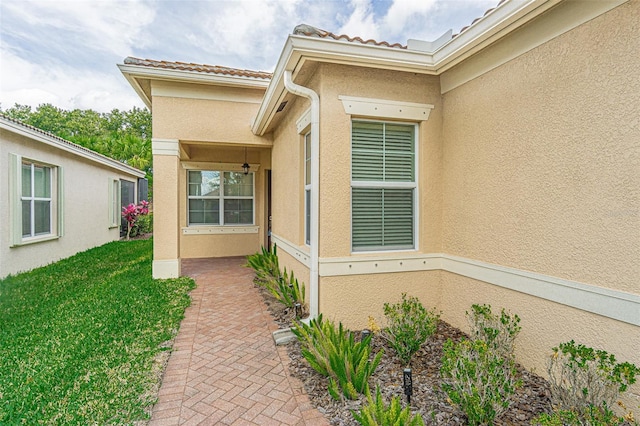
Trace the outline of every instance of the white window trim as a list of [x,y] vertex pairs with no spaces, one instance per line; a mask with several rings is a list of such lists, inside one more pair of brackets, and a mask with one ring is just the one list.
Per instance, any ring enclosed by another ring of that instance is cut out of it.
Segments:
[[117,178],[108,178],[108,194],[109,200],[108,205],[109,209],[108,213],[109,223],[109,229],[118,228],[120,227],[121,219],[121,212],[122,210],[121,203],[120,180]]
[[[251,171],[248,173],[252,178],[253,196],[224,196],[224,172],[242,172],[234,170],[227,170],[204,168],[195,168],[193,169],[187,169],[186,190],[187,199],[186,208],[186,218],[187,226],[183,230],[183,234],[220,234],[226,232],[216,232],[215,229],[220,228],[244,228],[248,232],[236,232],[239,233],[255,233],[251,230],[256,226],[256,195],[255,172]],[[190,171],[211,171],[220,173],[220,195],[207,197],[199,196],[189,196],[189,180],[188,175]],[[215,199],[219,200],[219,224],[191,224],[189,217],[189,199]],[[224,198],[233,199],[252,199],[252,224],[224,224]],[[194,232],[184,231],[189,228],[209,228],[208,232]]]
[[[9,217],[11,233],[10,247],[14,247],[54,240],[63,236],[64,226],[63,214],[64,210],[63,201],[63,195],[64,179],[63,170],[60,166],[26,157],[16,154],[10,153],[9,182],[10,189],[9,196],[10,206]],[[24,161],[33,164],[50,168],[51,170],[51,181],[50,232],[47,234],[25,237],[22,234],[22,165]]]
[[[304,205],[304,241],[306,246],[310,246],[311,236],[310,237],[311,224],[307,220],[308,217],[310,222],[310,213],[308,210],[307,197],[311,197],[312,186],[310,180],[307,184],[306,178],[307,174],[307,155],[309,159],[309,167],[311,164],[311,153],[307,151],[307,139],[310,143],[311,135],[310,130],[309,132],[305,133],[303,137],[303,141],[304,167],[303,166],[304,172],[304,199],[303,197]],[[307,230],[309,230],[309,234],[307,234]]]
[[[400,122],[385,120],[379,120],[355,118],[351,120],[350,127],[350,147],[353,133],[352,125],[354,121],[413,125],[415,127],[414,136],[414,182],[389,182],[367,181],[352,181],[353,172],[352,168],[353,164],[353,160],[351,160],[350,180],[351,188],[372,188],[395,189],[413,189],[413,233],[414,239],[413,244],[413,248],[399,249],[392,249],[356,250],[353,249],[353,238],[351,241],[351,255],[415,252],[419,251],[419,243],[420,239],[419,230],[419,219],[420,215],[419,206],[420,191],[418,191],[418,185],[420,177],[419,172],[419,140],[419,124],[410,122]],[[353,234],[353,206],[350,202],[350,229],[351,237]],[[350,191],[351,201],[353,198],[352,190]]]

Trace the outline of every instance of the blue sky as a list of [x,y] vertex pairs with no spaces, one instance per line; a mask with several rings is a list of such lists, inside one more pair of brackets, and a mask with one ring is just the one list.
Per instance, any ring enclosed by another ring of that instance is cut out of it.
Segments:
[[63,109],[90,108],[103,112],[143,105],[116,67],[127,56],[174,61],[192,62],[268,71],[273,70],[287,36],[298,23],[306,23],[334,33],[404,43],[410,38],[432,41],[451,28],[455,33],[497,4],[498,0],[200,0],[134,0],[130,1],[84,0],[65,1],[53,0],[28,1],[22,0],[0,0],[0,105],[5,109],[17,103],[35,106],[41,103],[50,103]]

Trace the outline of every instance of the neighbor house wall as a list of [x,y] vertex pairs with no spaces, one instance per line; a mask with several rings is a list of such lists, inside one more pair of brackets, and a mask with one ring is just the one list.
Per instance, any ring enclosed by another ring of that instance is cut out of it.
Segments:
[[[79,252],[120,238],[119,219],[118,226],[112,227],[109,214],[110,208],[110,179],[132,181],[137,186],[137,177],[70,153],[30,138],[4,129],[0,129],[0,183],[0,261],[0,277],[28,270],[51,263]],[[62,168],[63,190],[62,200],[63,206],[63,235],[55,239],[11,247],[9,209],[11,205],[9,198],[9,168],[10,154],[19,155],[27,159],[49,164]]]
[[[640,97],[640,55],[640,1],[631,1],[534,49],[444,94],[443,206],[442,245],[444,253],[483,263],[489,283],[501,267],[513,268],[510,279],[494,285],[449,273],[442,273],[444,319],[466,329],[464,313],[472,303],[489,303],[497,309],[505,307],[522,316],[522,336],[518,340],[518,358],[528,367],[544,373],[546,357],[552,346],[570,339],[614,353],[619,360],[640,364],[640,283]],[[491,54],[491,47],[474,59],[480,62]],[[562,296],[574,288],[582,289],[571,296]],[[607,318],[625,313],[626,320]],[[600,297],[595,304],[591,298],[595,293]],[[522,285],[522,278],[535,278]],[[600,311],[609,303],[612,309]]]

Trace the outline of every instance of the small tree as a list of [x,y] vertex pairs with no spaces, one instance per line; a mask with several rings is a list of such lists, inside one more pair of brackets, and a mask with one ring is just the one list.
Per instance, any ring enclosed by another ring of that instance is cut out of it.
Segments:
[[122,209],[122,216],[127,222],[127,240],[129,240],[132,228],[134,227],[139,217],[139,216],[149,214],[149,208],[148,210],[149,203],[143,200],[138,206],[132,203]]

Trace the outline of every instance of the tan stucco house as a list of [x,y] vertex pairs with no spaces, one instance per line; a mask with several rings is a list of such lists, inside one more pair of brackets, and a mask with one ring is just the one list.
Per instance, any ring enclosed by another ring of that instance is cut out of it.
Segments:
[[138,202],[138,181],[144,181],[144,172],[48,133],[5,116],[0,115],[0,217],[0,278],[48,264],[76,253],[120,238],[121,218],[121,202]]
[[[435,306],[447,322],[466,329],[465,311],[475,302],[508,308],[523,318],[517,353],[522,364],[544,374],[546,356],[554,345],[571,339],[615,353],[619,358],[640,365],[640,1],[505,0],[455,36],[450,33],[433,42],[411,40],[405,45],[352,38],[301,25],[287,38],[273,74],[215,66],[128,58],[118,67],[153,113],[154,208],[154,277],[179,277],[184,258],[247,255],[276,242],[281,263],[306,282],[312,316],[321,313],[354,329],[366,326],[369,314],[381,318],[383,303],[398,300],[403,291],[420,297],[426,306]],[[633,405],[640,404],[636,386]]]

